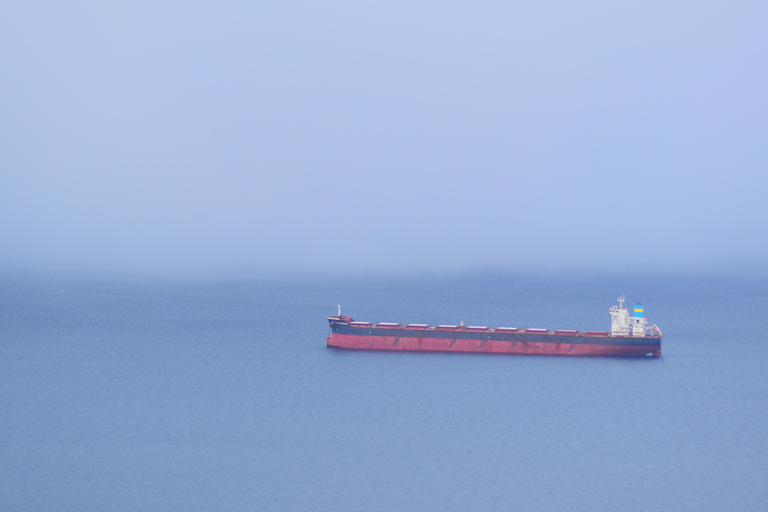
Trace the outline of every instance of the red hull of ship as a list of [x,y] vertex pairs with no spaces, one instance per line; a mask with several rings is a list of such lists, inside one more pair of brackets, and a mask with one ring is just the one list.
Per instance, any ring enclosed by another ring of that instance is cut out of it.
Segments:
[[348,349],[403,351],[482,353],[590,356],[642,356],[647,355],[660,356],[660,346],[624,345],[611,345],[580,343],[572,344],[565,342],[560,343],[461,339],[445,338],[394,337],[387,336],[355,335],[334,333],[327,338],[327,346]]

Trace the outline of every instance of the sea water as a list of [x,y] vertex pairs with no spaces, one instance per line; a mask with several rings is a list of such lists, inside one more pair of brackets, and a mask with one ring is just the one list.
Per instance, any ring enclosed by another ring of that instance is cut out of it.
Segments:
[[[768,502],[768,280],[735,278],[610,276],[485,276],[200,283],[85,277],[3,277],[0,281],[0,510],[362,511],[563,510],[604,511],[767,510]],[[647,316],[664,331],[662,358],[601,358],[348,351],[326,348],[327,320],[337,309],[357,320],[601,330],[610,328],[608,309],[622,293],[630,305],[642,300]]]

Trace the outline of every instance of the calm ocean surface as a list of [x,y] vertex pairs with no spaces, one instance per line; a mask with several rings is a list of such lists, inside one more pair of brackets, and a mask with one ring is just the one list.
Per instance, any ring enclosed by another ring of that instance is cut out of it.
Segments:
[[[182,511],[357,511],[572,510],[595,511],[768,510],[768,280],[682,277],[480,277],[291,282],[192,283],[84,278],[9,278],[0,278],[0,510],[93,511],[177,510]],[[608,330],[608,309],[623,292],[630,305],[641,300],[650,319],[664,330],[663,357],[622,359],[344,351],[326,348],[327,320],[340,302],[343,313],[360,320]]]

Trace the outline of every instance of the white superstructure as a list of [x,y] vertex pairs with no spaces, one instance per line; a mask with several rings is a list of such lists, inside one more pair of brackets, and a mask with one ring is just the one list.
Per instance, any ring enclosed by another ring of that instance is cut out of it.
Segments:
[[611,336],[628,336],[630,333],[629,318],[627,309],[622,306],[625,300],[623,295],[618,299],[619,305],[617,306],[612,306],[609,311],[612,318],[611,327]]
[[646,336],[646,332],[648,321],[644,316],[644,310],[642,305],[638,302],[634,307],[634,315],[630,317],[627,309],[622,306],[625,301],[623,294],[618,300],[619,306],[612,306],[609,311],[612,318],[611,331],[611,336],[625,336],[642,337]]

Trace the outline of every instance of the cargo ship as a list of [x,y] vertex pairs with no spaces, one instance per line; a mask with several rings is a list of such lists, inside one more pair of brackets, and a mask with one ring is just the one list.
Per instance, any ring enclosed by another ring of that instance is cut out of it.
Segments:
[[580,356],[650,356],[657,357],[661,355],[662,332],[655,324],[649,328],[642,304],[636,303],[632,317],[623,304],[625,300],[623,296],[609,310],[612,319],[610,332],[597,331],[557,330],[530,328],[471,326],[460,325],[439,325],[359,322],[341,314],[340,305],[337,316],[327,316],[330,326],[330,332],[326,346],[347,349],[402,351],[449,352],[506,354],[526,354]]

